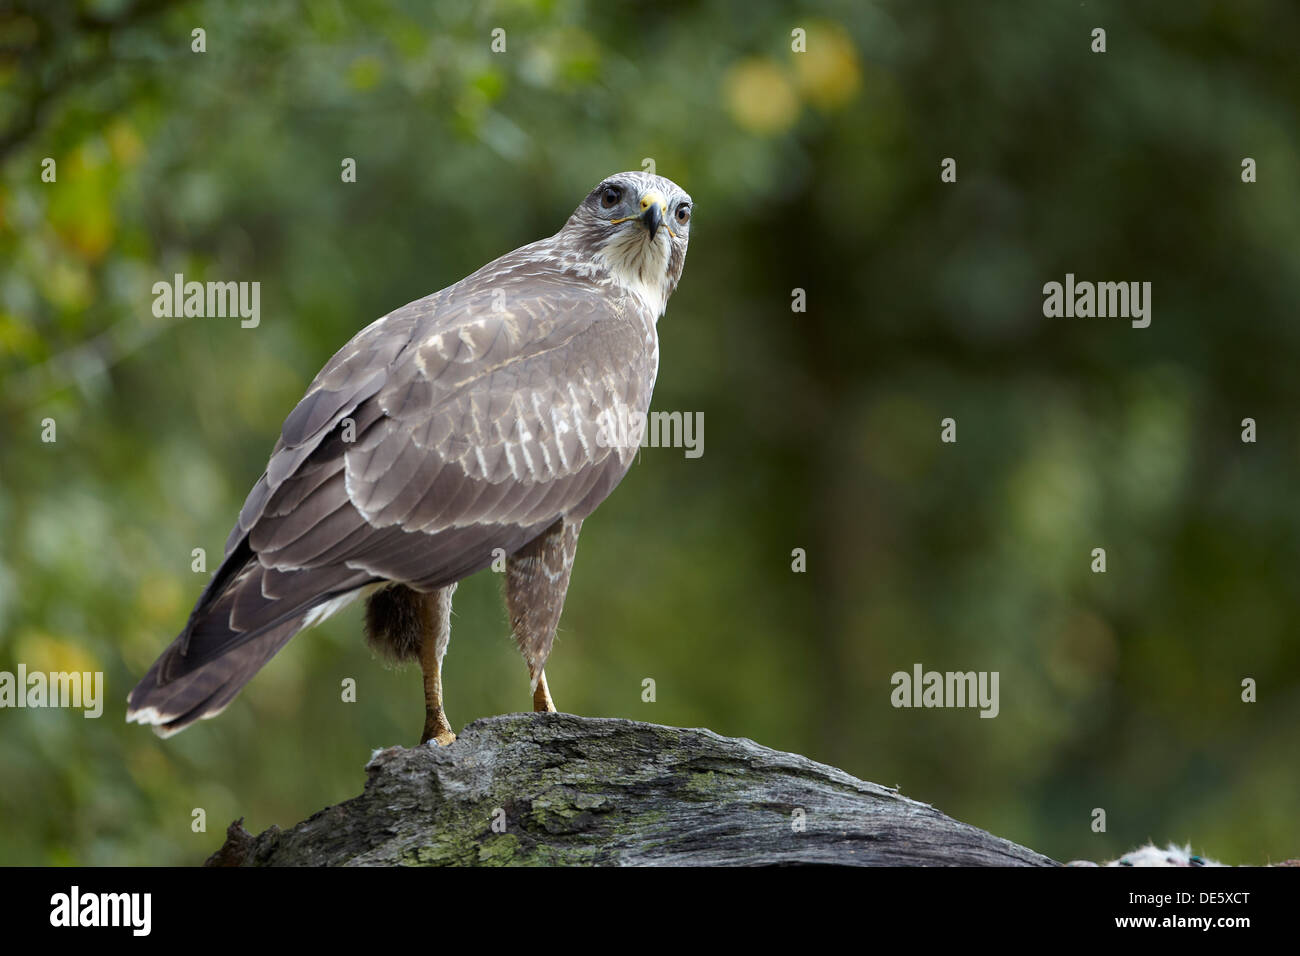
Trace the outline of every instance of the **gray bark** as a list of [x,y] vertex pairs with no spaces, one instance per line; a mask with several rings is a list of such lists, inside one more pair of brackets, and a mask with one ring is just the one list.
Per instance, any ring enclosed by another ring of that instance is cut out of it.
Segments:
[[929,806],[804,757],[698,729],[681,729],[627,720],[583,718],[564,714],[513,714],[475,721],[448,747],[390,748],[377,752],[367,766],[369,777],[361,796],[321,811],[285,832],[273,826],[254,838],[236,821],[209,865],[791,865],[1055,865],[1051,859],[948,817]]

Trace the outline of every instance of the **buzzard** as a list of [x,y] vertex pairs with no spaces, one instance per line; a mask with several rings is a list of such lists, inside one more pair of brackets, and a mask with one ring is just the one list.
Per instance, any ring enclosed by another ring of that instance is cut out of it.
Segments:
[[222,711],[261,667],[297,633],[365,596],[366,638],[372,647],[400,661],[418,659],[423,670],[426,718],[421,740],[447,744],[456,739],[443,709],[441,664],[449,642],[451,598],[458,582],[505,556],[505,595],[513,636],[529,668],[535,710],[554,711],[544,671],[563,606],[582,523],[626,474],[640,440],[610,441],[617,422],[645,421],[658,366],[657,321],[683,274],[693,201],[676,183],[644,172],[623,172],[601,181],[555,235],[514,250],[443,290],[410,303],[367,326],[330,359],[285,421],[265,471],[249,494],[227,542],[224,560],[199,598],[184,628],[129,695],[127,719],[149,724],[163,737]]

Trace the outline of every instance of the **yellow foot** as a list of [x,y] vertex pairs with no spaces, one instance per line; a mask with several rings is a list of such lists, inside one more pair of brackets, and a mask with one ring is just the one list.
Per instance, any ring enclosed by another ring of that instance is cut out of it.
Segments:
[[452,730],[444,714],[440,711],[434,714],[427,715],[424,729],[420,742],[421,746],[433,740],[438,746],[447,746],[456,740],[456,736]]
[[534,712],[558,712],[551,697],[544,672],[540,676],[533,696]]

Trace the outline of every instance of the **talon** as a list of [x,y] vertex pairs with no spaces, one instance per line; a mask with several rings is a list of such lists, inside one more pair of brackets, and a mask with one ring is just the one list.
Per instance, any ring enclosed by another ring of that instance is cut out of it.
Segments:
[[442,710],[439,708],[427,714],[425,726],[419,743],[423,745],[431,741],[440,746],[447,746],[456,740],[456,736]]

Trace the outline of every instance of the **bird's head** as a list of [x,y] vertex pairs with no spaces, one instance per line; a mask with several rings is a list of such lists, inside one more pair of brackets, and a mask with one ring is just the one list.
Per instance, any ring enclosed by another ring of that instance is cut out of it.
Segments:
[[565,228],[593,253],[594,257],[617,283],[644,299],[657,317],[663,313],[667,300],[680,279],[688,243],[693,204],[690,196],[670,179],[638,171],[630,171],[612,175],[601,182],[577,208]]

